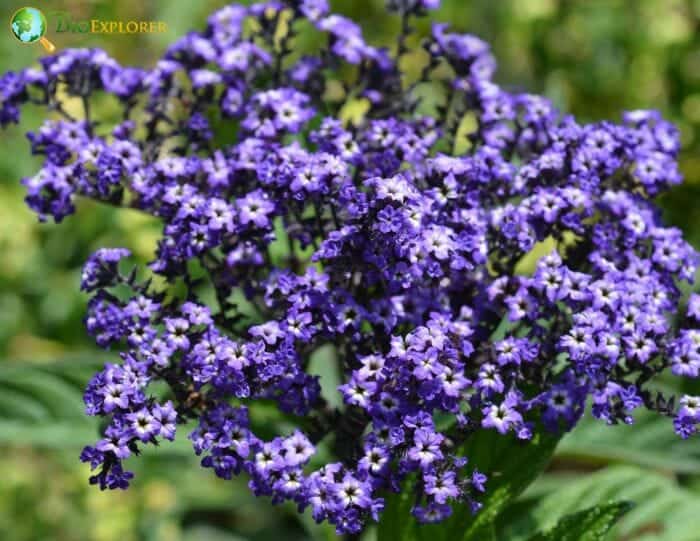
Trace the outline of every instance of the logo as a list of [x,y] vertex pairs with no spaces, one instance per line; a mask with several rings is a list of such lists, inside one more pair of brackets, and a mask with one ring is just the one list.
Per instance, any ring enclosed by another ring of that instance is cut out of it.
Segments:
[[34,43],[39,41],[48,53],[52,53],[56,49],[55,45],[44,36],[47,29],[47,23],[46,18],[40,10],[33,7],[24,7],[17,10],[12,17],[10,21],[11,29],[14,36],[21,42],[27,44]]
[[80,20],[73,19],[72,15],[68,12],[60,11],[56,11],[51,14],[56,20],[55,33],[62,33],[66,32],[75,33],[110,34],[160,33],[167,32],[167,26],[165,22],[161,21],[139,20],[104,20],[100,19]]
[[[52,19],[56,19],[55,32],[62,33],[121,34],[150,33],[162,33],[167,32],[167,25],[163,21],[129,20],[125,21],[93,19],[87,20],[74,20],[69,12],[56,11],[51,13]],[[42,11],[33,7],[24,7],[17,10],[10,19],[10,25],[12,33],[21,43],[28,44],[38,42],[50,53],[56,51],[56,46],[45,37],[48,26],[46,17]]]

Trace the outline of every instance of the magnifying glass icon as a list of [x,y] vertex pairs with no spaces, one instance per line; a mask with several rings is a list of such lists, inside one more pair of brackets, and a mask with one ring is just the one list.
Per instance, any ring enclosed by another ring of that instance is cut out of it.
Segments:
[[21,42],[26,44],[39,42],[49,54],[56,50],[56,46],[44,36],[47,29],[47,23],[46,18],[40,10],[32,7],[24,7],[17,10],[13,15],[10,21],[11,29],[14,36]]

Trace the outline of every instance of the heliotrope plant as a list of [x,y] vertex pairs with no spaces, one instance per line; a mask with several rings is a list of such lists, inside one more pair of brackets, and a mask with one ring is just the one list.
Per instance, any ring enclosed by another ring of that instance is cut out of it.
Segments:
[[[103,437],[80,455],[96,471],[91,480],[102,488],[126,488],[132,476],[122,462],[145,446],[174,438],[177,424],[197,423],[189,437],[203,465],[225,479],[246,474],[253,493],[311,508],[314,519],[333,523],[339,533],[357,533],[369,519],[379,520],[387,495],[400,490],[412,494],[414,515],[421,521],[442,521],[461,505],[477,513],[490,482],[459,449],[483,430],[527,441],[540,432],[562,433],[574,427],[586,409],[606,424],[633,423],[633,411],[643,407],[671,418],[680,437],[694,435],[700,422],[700,397],[683,396],[678,403],[649,386],[662,371],[689,378],[700,375],[700,296],[681,301],[680,281],[693,282],[699,257],[676,228],[665,227],[652,198],[681,179],[676,162],[679,146],[677,130],[653,111],[625,112],[620,123],[582,124],[558,111],[542,96],[508,92],[492,81],[496,65],[487,44],[475,36],[454,34],[438,23],[411,58],[422,59],[422,69],[411,78],[404,71],[412,19],[438,6],[438,0],[391,0],[387,4],[403,21],[396,45],[389,50],[368,45],[354,21],[329,13],[326,0],[306,0],[226,7],[212,14],[203,33],[191,32],[174,43],[152,69],[123,67],[99,49],[69,49],[41,59],[41,67],[5,74],[0,81],[0,123],[18,122],[21,103],[45,105],[54,117],[29,136],[32,152],[46,158],[41,171],[25,180],[28,204],[42,219],[61,220],[75,211],[74,199],[84,197],[149,213],[163,221],[163,233],[148,271],[125,269],[126,248],[100,248],[85,264],[81,288],[92,294],[85,325],[99,346],[120,351],[90,382],[84,396],[88,414],[105,417]],[[335,350],[343,406],[335,408],[308,365],[312,353],[329,344]],[[272,403],[299,428],[267,439],[254,433],[248,412]],[[124,114],[115,126],[90,115],[90,104],[96,94],[113,95]],[[553,246],[530,273],[519,272],[518,263],[538,246]],[[300,53],[295,46],[300,32],[319,34],[314,46]],[[345,109],[352,104],[365,107],[360,119],[348,123]],[[82,100],[84,116],[69,112],[67,99]],[[441,99],[432,107],[420,99],[427,87]]]

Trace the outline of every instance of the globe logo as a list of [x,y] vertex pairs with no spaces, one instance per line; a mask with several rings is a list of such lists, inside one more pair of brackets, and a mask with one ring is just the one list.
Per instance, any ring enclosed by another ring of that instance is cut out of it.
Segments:
[[11,29],[15,37],[21,42],[26,44],[31,43],[40,42],[48,52],[53,52],[56,48],[49,40],[44,37],[47,29],[47,22],[43,13],[38,9],[31,7],[23,7],[16,11],[11,19]]

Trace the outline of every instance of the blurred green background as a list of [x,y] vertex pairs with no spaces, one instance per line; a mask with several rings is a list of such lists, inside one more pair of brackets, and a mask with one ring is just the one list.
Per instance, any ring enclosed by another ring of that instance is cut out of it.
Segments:
[[[24,204],[19,178],[36,173],[40,162],[30,156],[24,132],[40,125],[42,112],[27,107],[20,127],[12,126],[0,135],[0,539],[11,541],[186,541],[333,539],[327,530],[312,526],[309,516],[298,517],[292,508],[276,508],[248,497],[242,482],[222,482],[197,466],[185,439],[134,462],[139,477],[128,492],[104,493],[87,485],[88,470],[76,461],[80,446],[93,440],[96,426],[82,415],[81,388],[92,370],[110,356],[96,351],[81,325],[87,298],[78,291],[80,266],[91,251],[100,246],[127,246],[143,261],[149,261],[158,235],[158,225],[143,215],[82,202],[80,211],[59,226],[40,224]],[[431,19],[449,22],[458,30],[474,32],[492,44],[499,62],[498,80],[509,88],[541,93],[582,120],[617,119],[623,109],[658,108],[681,128],[683,143],[681,166],[687,181],[660,199],[667,221],[681,227],[697,249],[700,242],[700,0],[443,0],[443,6]],[[613,533],[614,540],[698,541],[696,529],[683,529],[700,511],[700,443],[678,444],[668,423],[642,418],[641,427],[610,430],[587,423],[565,440],[548,474],[511,510],[523,525],[539,516],[552,521],[567,505],[573,510],[598,497],[629,497],[643,502]],[[135,0],[95,1],[66,0],[34,3],[49,16],[49,38],[58,46],[100,46],[122,63],[148,66],[161,54],[167,44],[191,28],[202,28],[208,12],[226,3],[208,0]],[[55,32],[54,11],[68,12],[76,19],[163,20],[169,25],[167,34],[98,36]],[[361,22],[371,43],[391,43],[399,20],[383,11],[383,0],[335,0],[332,8]],[[8,28],[0,34],[1,71],[29,66],[44,52],[40,46],[17,43]],[[0,19],[7,20],[25,0],[9,0],[0,7]],[[429,31],[429,20],[418,23],[419,36]],[[519,539],[516,529],[502,531],[506,539]]]

